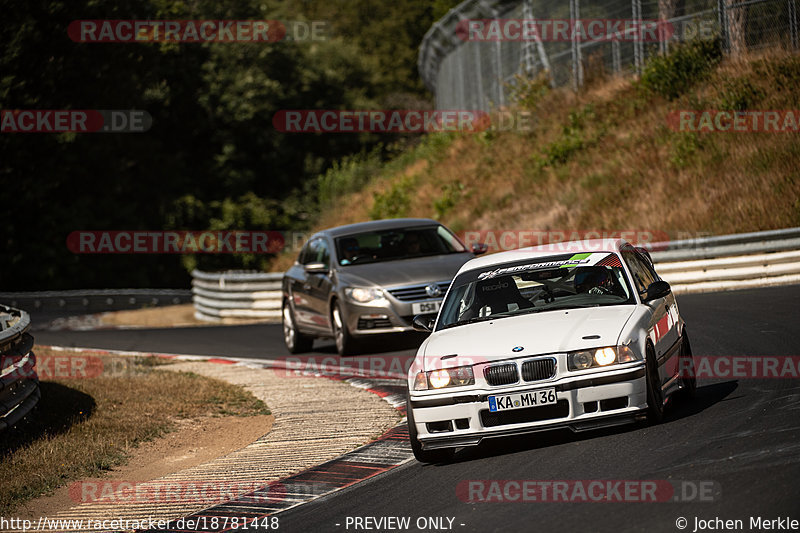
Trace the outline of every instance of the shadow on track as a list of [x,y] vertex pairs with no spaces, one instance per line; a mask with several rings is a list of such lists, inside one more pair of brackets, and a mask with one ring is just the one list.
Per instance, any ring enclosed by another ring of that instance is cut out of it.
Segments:
[[[368,355],[374,355],[391,352],[411,350],[416,351],[429,334],[408,332],[410,333],[406,333],[387,335],[377,335],[363,340],[359,340],[358,349],[351,355],[345,357],[361,356]],[[315,341],[313,352],[325,354],[336,354],[336,346],[331,340],[325,339]]]

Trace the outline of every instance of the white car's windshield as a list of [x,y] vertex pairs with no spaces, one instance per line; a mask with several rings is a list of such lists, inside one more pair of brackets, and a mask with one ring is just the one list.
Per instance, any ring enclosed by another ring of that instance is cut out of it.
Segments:
[[482,271],[469,271],[458,276],[444,303],[437,330],[479,321],[544,311],[612,305],[633,304],[635,300],[618,255],[607,253],[591,253],[578,259],[568,256],[503,265]]

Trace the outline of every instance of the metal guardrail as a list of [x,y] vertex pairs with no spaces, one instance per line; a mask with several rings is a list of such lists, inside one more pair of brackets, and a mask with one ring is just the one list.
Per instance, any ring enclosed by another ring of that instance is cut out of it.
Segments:
[[103,289],[101,290],[75,290],[53,291],[19,292],[0,292],[0,301],[6,302],[13,307],[25,308],[33,313],[50,311],[65,312],[74,312],[82,314],[131,309],[135,309],[148,306],[176,305],[191,302],[192,292],[187,289]]
[[41,397],[38,378],[35,369],[35,356],[33,352],[33,338],[28,331],[30,327],[30,317],[25,311],[0,305],[0,432],[17,423],[33,409]]
[[651,250],[654,261],[677,261],[695,259],[706,259],[767,252],[774,252],[800,249],[800,228],[789,228],[785,229],[716,236],[651,244],[645,245]]
[[282,273],[272,273],[233,271],[218,273],[211,273],[194,270],[192,274],[192,290],[196,319],[210,321],[219,321],[249,319],[278,320],[281,314],[281,285]]
[[[704,292],[784,284],[800,283],[800,227],[778,230],[699,238],[695,239],[647,244],[660,275],[671,284],[675,293]],[[282,296],[281,285],[282,273],[269,273],[232,271],[220,273],[210,273],[194,270],[192,283],[196,318],[209,321],[220,321],[242,319],[258,319],[278,321],[281,315]]]
[[649,248],[659,274],[672,285],[675,292],[704,292],[785,284],[800,283],[800,227],[787,229],[727,235],[644,245]]

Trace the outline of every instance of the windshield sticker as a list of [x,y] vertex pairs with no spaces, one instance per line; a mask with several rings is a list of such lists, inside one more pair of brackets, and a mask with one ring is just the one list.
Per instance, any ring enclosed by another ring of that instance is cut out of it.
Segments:
[[498,283],[494,285],[485,285],[480,288],[484,292],[488,292],[501,290],[509,287],[509,283],[502,281],[498,281]]
[[514,274],[522,272],[552,268],[569,268],[581,265],[586,266],[590,266],[596,263],[600,260],[608,256],[607,252],[601,253],[582,253],[576,254],[565,260],[536,263],[532,263],[496,269],[495,270],[483,272],[478,275],[478,280],[490,279],[502,275]]

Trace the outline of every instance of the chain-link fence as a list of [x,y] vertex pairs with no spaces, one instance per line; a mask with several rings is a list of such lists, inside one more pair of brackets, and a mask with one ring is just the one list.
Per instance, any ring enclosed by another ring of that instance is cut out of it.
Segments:
[[435,94],[437,109],[486,109],[507,104],[509,87],[518,73],[531,78],[544,70],[548,72],[554,86],[571,86],[576,89],[593,78],[640,72],[649,57],[669,52],[670,46],[682,41],[720,37],[727,53],[735,55],[765,47],[779,47],[798,50],[798,0],[465,0],[429,29],[421,45],[418,66],[425,83]]

